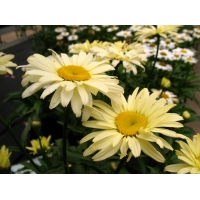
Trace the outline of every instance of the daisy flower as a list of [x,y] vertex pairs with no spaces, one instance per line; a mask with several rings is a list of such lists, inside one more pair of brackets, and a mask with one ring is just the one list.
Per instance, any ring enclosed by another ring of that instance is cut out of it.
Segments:
[[56,36],[57,41],[58,40],[62,40],[63,38],[64,37],[60,34]]
[[131,25],[133,26],[129,27],[128,31],[129,30],[133,32],[140,30],[143,26],[141,25]]
[[177,31],[180,26],[176,25],[157,25],[157,27],[151,26],[147,27],[143,27],[143,28],[139,30],[135,33],[136,39],[141,41],[146,38],[150,37],[154,35],[158,35],[157,34],[161,36],[162,37],[167,38],[167,34],[177,32]]
[[65,37],[69,35],[69,32],[65,31],[64,31],[60,34]]
[[71,48],[70,46],[70,51],[68,52],[73,53],[78,53],[82,51],[87,53],[89,52],[91,48],[95,46],[104,48],[104,47],[108,46],[108,42],[103,42],[96,40],[95,40],[92,42],[91,43],[87,40],[83,43],[74,44]]
[[172,104],[176,102],[177,104],[179,101],[177,97],[178,96],[173,93],[174,92],[167,91],[163,92],[162,88],[161,90],[153,89],[151,89],[151,91],[156,93],[158,98],[162,98],[166,99],[166,100],[168,104]]
[[179,47],[175,49],[174,48],[172,52],[175,53],[181,54],[183,56],[194,56],[194,52],[191,50],[187,48],[181,48]]
[[181,174],[191,173],[192,174],[199,174],[200,172],[200,133],[199,133],[194,136],[193,135],[193,140],[189,139],[191,138],[187,138],[187,143],[186,143],[182,141],[177,141],[181,147],[180,151],[178,150],[176,150],[176,154],[178,158],[179,159],[183,161],[183,163],[169,165],[165,167],[165,171]]
[[183,56],[182,59],[187,63],[196,64],[198,61],[196,58],[189,56]]
[[194,32],[193,35],[193,37],[199,39],[200,37],[200,33],[198,32]]
[[[102,130],[90,133],[80,140],[80,144],[92,139],[93,143],[83,152],[83,156],[87,156],[99,151],[99,152],[91,158],[95,161],[101,161],[114,155],[115,153],[120,152],[120,159],[128,155],[128,161],[132,156],[139,157],[142,151],[147,155],[159,162],[164,162],[165,160],[161,153],[155,149],[151,142],[154,142],[158,144],[160,148],[166,148],[172,150],[174,149],[162,138],[153,133],[158,133],[166,136],[178,138],[187,138],[183,135],[179,134],[167,128],[179,128],[184,126],[177,121],[183,120],[182,116],[175,113],[167,113],[169,109],[175,106],[175,104],[166,105],[166,100],[162,98],[156,101],[157,95],[156,93],[149,94],[147,87],[143,89],[138,93],[139,88],[136,88],[132,94],[128,98],[128,102],[121,94],[121,103],[120,105],[112,101],[111,100],[112,106],[109,105],[99,100],[94,100],[91,116],[94,120],[83,122],[83,126]],[[126,151],[130,149],[130,153]]]
[[158,58],[168,60],[172,60],[172,54],[169,50],[165,49],[161,50],[159,50],[158,53]]
[[168,71],[172,71],[172,66],[171,65],[166,63],[167,62],[163,62],[159,61],[161,62],[156,62],[155,67],[158,69],[160,69]]
[[142,67],[144,70],[144,68],[143,64],[147,61],[146,54],[144,51],[143,45],[139,43],[135,42],[129,45],[125,42],[117,41],[119,42],[110,43],[109,46],[103,47],[99,47],[95,46],[90,49],[90,53],[91,51],[95,56],[100,58],[102,59],[106,59],[110,60],[112,65],[115,67],[119,64],[119,63],[121,60],[124,68],[129,68],[130,66],[132,70],[135,75],[137,74],[137,70],[136,65]]
[[31,140],[31,145],[33,146],[29,147],[26,147],[26,149],[30,150],[33,155],[38,154],[38,153],[41,149],[41,147],[42,145],[42,149],[47,152],[53,144],[50,144],[51,135],[49,135],[47,139],[45,136],[43,136],[40,138],[41,142],[41,146],[40,145],[39,139],[33,140]]
[[160,43],[160,47],[166,49],[174,49],[176,45],[175,46],[175,42],[173,42],[169,39],[164,39],[166,40],[161,40]]
[[4,54],[6,53],[0,52],[0,74],[6,74],[8,73],[12,75],[13,73],[14,72],[10,69],[8,68],[11,67],[15,67],[18,65],[14,63],[10,61],[10,60],[14,58],[14,55],[10,54],[6,54],[8,55]]
[[125,31],[123,30],[115,34],[117,35],[117,36],[126,38],[132,36],[132,35],[131,31]]
[[117,26],[112,26],[108,28],[107,27],[107,32],[110,32],[118,30],[120,28]]
[[3,145],[0,150],[0,169],[7,169],[11,166],[10,159],[9,159],[11,155],[11,151],[10,153],[8,147],[7,149],[5,145]]
[[64,27],[58,27],[54,29],[55,32],[60,33],[66,31],[66,28]]
[[78,35],[73,34],[73,35],[68,36],[68,40],[70,41],[77,40],[79,38]]
[[23,92],[22,97],[25,98],[30,96],[42,88],[46,87],[40,98],[44,99],[45,97],[53,92],[55,92],[52,97],[49,108],[52,109],[56,107],[60,102],[63,107],[67,107],[71,100],[71,106],[73,111],[78,118],[81,114],[82,105],[92,104],[92,94],[97,95],[98,91],[104,94],[110,98],[114,98],[117,102],[120,93],[123,93],[123,88],[117,84],[120,82],[114,77],[106,75],[105,72],[115,69],[110,65],[106,64],[106,61],[97,62],[93,61],[93,55],[89,53],[81,52],[77,55],[70,57],[66,54],[62,53],[59,55],[51,49],[52,55],[48,57],[45,57],[39,54],[35,54],[29,57],[27,60],[29,64],[21,67],[26,68],[26,73],[23,75],[22,86],[26,86],[29,82],[34,84],[30,86]]

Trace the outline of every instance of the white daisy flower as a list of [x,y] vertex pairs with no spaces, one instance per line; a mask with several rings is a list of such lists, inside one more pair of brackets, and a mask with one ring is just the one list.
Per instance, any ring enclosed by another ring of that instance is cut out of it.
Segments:
[[65,37],[69,35],[69,32],[64,31],[60,33],[62,34],[61,35]]
[[171,65],[166,63],[167,62],[160,61],[158,62],[156,62],[155,67],[158,69],[160,69],[168,71],[172,71],[172,69],[173,69]]
[[158,98],[162,98],[166,99],[167,103],[169,104],[178,103],[179,101],[177,97],[178,96],[173,93],[174,92],[166,91],[164,93],[162,89],[160,90],[155,89],[151,89],[151,91],[156,93]]
[[107,32],[110,32],[118,30],[120,28],[117,26],[112,26],[108,28],[107,27]]
[[78,35],[71,35],[69,36],[68,37],[69,42],[70,41],[77,40],[79,38]]
[[60,33],[66,31],[66,28],[64,27],[58,27],[54,29],[55,32]]
[[63,38],[64,37],[60,34],[56,36],[57,41],[58,40],[62,40]]
[[132,36],[132,33],[129,31],[125,31],[123,30],[115,34],[117,35],[117,36],[126,38]]
[[44,87],[47,86],[43,92],[40,98],[44,99],[48,95],[54,92],[53,96],[52,96],[49,108],[51,109],[55,108],[60,103],[63,107],[67,107],[70,101],[72,109],[76,116],[76,117],[80,117],[81,113],[82,105],[92,105],[92,94],[97,95],[98,91],[109,97],[114,99],[115,101],[119,101],[120,93],[123,93],[123,88],[117,84],[120,82],[114,77],[106,75],[105,72],[115,69],[110,65],[105,62],[107,61],[95,62],[93,60],[93,55],[89,53],[81,52],[77,55],[70,57],[66,54],[62,53],[59,56],[56,52],[52,51],[52,56],[46,57],[39,54],[35,54],[27,59],[30,64],[21,67],[25,68],[26,72],[23,76],[22,85],[23,87],[28,85],[28,83],[33,83],[22,93],[22,98],[28,97]]

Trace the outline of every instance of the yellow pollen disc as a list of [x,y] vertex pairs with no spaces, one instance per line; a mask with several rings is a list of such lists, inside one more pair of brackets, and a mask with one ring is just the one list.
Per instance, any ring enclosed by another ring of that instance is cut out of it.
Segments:
[[183,53],[187,53],[187,50],[183,49],[180,51]]
[[68,81],[82,81],[89,80],[91,76],[90,76],[89,72],[82,67],[80,66],[68,65],[70,66],[64,66],[58,69],[57,71],[58,75]]
[[193,60],[192,57],[188,57],[187,60],[192,61]]
[[168,99],[169,97],[166,93],[162,92],[161,97],[162,98]]
[[115,119],[115,123],[117,127],[119,132],[125,136],[132,136],[137,134],[141,127],[142,128],[146,128],[147,124],[147,120],[143,115],[133,112],[127,111],[119,114]]
[[158,63],[162,66],[166,66],[166,63],[164,62],[160,62]]
[[178,58],[179,56],[179,54],[174,54],[174,56]]
[[159,53],[163,56],[164,56],[168,55],[164,52]]
[[149,47],[155,47],[157,45],[153,43],[149,45],[151,46]]
[[171,42],[170,41],[166,41],[166,44],[170,44]]

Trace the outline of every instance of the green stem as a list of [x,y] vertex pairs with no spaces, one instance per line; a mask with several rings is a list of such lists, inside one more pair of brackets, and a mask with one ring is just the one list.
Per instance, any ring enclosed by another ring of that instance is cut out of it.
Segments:
[[[158,54],[160,41],[160,35],[157,35],[157,43],[156,41],[157,45],[156,54],[154,62],[151,69],[150,74],[148,77],[148,80],[150,78],[151,80],[153,72],[155,67],[155,65],[157,61]],[[147,81],[148,85],[147,83],[147,87],[148,89],[150,85],[150,81]]]
[[118,165],[116,171],[115,169],[115,174],[118,174],[125,162],[126,158],[127,157],[125,157],[121,159],[119,164]]
[[69,174],[69,171],[67,161],[67,153],[66,149],[67,150],[68,134],[68,130],[69,114],[69,107],[68,105],[66,109],[64,109],[64,119],[63,123],[64,121],[63,126],[63,162],[65,170],[65,173],[68,174]]
[[30,156],[23,147],[18,139],[11,128],[10,125],[9,125],[5,122],[1,116],[0,115],[0,120],[2,123],[7,129],[12,136],[15,141],[19,147],[20,149],[28,159],[33,166],[40,172],[41,172],[40,168],[35,164]]

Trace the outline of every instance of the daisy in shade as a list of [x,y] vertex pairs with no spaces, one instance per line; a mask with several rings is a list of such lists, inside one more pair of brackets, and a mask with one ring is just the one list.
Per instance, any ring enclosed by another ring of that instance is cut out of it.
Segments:
[[74,34],[73,35],[69,35],[68,38],[69,41],[77,40],[79,37],[78,35]]
[[57,41],[58,40],[62,40],[63,38],[64,37],[60,34],[56,36]]
[[178,138],[187,138],[183,135],[179,134],[174,131],[170,130],[170,128],[179,128],[184,126],[177,121],[183,120],[182,116],[175,113],[167,113],[175,104],[166,105],[166,100],[162,98],[156,101],[157,95],[156,93],[149,94],[147,87],[143,89],[138,93],[139,88],[136,88],[133,93],[129,96],[127,102],[123,95],[121,95],[121,103],[120,105],[115,102],[111,101],[112,106],[109,105],[99,100],[95,100],[93,103],[93,107],[91,113],[92,120],[83,122],[83,126],[102,130],[98,131],[95,131],[87,135],[80,140],[80,144],[92,139],[93,144],[92,144],[83,152],[83,156],[88,156],[98,151],[100,151],[91,158],[95,161],[100,161],[110,157],[119,152],[120,159],[128,155],[128,162],[132,156],[139,157],[142,151],[147,155],[159,162],[164,162],[165,160],[161,153],[155,149],[151,142],[155,142],[160,148],[166,148],[172,150],[174,149],[161,137],[153,133],[158,133],[166,136]]
[[165,171],[181,174],[191,173],[192,174],[199,174],[200,172],[200,133],[199,133],[194,136],[193,135],[193,140],[189,139],[191,138],[187,138],[187,143],[186,143],[182,141],[177,141],[181,147],[180,151],[178,150],[176,150],[176,154],[178,158],[179,159],[183,161],[183,163],[169,165],[165,167]]
[[35,54],[29,57],[27,60],[29,64],[21,67],[25,68],[27,72],[23,75],[22,86],[27,86],[29,82],[33,84],[30,86],[23,92],[22,97],[25,98],[30,96],[42,88],[46,87],[45,88],[40,98],[44,99],[48,95],[54,92],[53,96],[52,96],[49,108],[51,109],[55,108],[59,104],[66,108],[71,100],[72,110],[78,118],[81,114],[82,105],[86,105],[87,104],[92,105],[92,94],[97,95],[98,91],[115,100],[118,101],[121,92],[123,94],[123,88],[117,84],[120,82],[114,77],[106,75],[105,72],[115,69],[105,61],[97,62],[93,61],[93,55],[89,53],[81,52],[77,55],[70,57],[66,54],[62,53],[59,55],[51,49],[52,55],[48,57],[45,57],[39,54]]
[[172,71],[172,66],[171,65],[166,63],[167,62],[160,61],[158,62],[156,62],[155,67],[158,69],[160,69],[168,71]]
[[66,28],[64,27],[58,27],[54,29],[55,32],[60,33],[66,31]]
[[177,104],[179,102],[178,98],[176,97],[178,96],[173,93],[168,91],[163,92],[161,88],[161,90],[151,89],[151,91],[157,93],[157,97],[159,98],[163,98],[166,99],[166,100],[168,104],[172,104],[176,102]]
[[13,72],[9,67],[15,67],[18,65],[14,63],[10,61],[10,60],[14,58],[14,55],[10,54],[7,54],[7,55],[2,52],[0,52],[0,75],[9,73],[10,74],[11,74],[12,76]]

